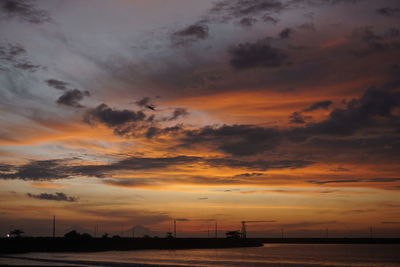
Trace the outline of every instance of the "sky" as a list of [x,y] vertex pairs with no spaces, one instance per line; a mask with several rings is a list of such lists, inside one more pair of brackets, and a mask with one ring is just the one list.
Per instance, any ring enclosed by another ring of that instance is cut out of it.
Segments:
[[329,235],[335,237],[369,237],[371,232],[378,237],[400,237],[400,23],[400,2],[395,0],[82,0],[0,0],[0,234],[4,235],[11,229],[22,228],[27,236],[51,235],[53,215],[57,218],[57,236],[73,229],[92,234],[97,225],[99,234],[130,236],[133,228],[137,235],[165,236],[176,219],[179,236],[206,237],[218,222],[219,237],[229,230],[240,230],[240,221],[248,221],[248,236],[277,237],[283,233],[289,237],[319,237]]

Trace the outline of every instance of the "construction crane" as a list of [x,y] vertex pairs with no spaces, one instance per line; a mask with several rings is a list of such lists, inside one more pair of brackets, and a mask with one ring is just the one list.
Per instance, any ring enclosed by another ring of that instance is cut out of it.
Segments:
[[246,238],[247,236],[246,222],[247,223],[268,223],[277,222],[274,220],[261,220],[259,221],[242,221],[241,224],[242,224],[241,231],[241,238]]

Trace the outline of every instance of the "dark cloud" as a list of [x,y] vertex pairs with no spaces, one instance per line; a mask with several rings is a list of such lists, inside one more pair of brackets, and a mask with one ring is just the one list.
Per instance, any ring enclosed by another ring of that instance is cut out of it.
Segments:
[[187,27],[181,30],[174,32],[171,37],[172,42],[177,46],[190,44],[197,41],[207,39],[209,35],[209,29],[207,25],[201,24],[195,24]]
[[44,10],[39,9],[34,6],[31,1],[27,0],[3,0],[0,5],[1,11],[5,14],[10,17],[14,17],[18,18],[22,21],[31,23],[36,24],[40,24],[52,21],[49,13]]
[[0,164],[0,172],[9,172],[13,170],[13,166],[8,164]]
[[77,89],[73,89],[73,90],[64,91],[66,92],[61,96],[58,98],[57,103],[61,105],[64,105],[72,107],[80,108],[84,107],[79,103],[85,96],[90,96],[90,92],[88,91],[81,91]]
[[105,184],[114,186],[127,187],[133,187],[131,188],[148,186],[159,184],[159,181],[153,179],[145,178],[126,178],[122,179],[107,179],[103,181]]
[[19,62],[15,64],[14,65],[15,68],[27,71],[33,72],[40,68],[40,66],[38,65],[36,65],[28,61],[24,61],[26,62]]
[[328,100],[327,101],[323,101],[317,102],[311,105],[307,108],[302,111],[304,112],[308,112],[321,109],[328,109],[333,102]]
[[339,180],[334,180],[318,181],[308,181],[308,183],[316,184],[321,185],[328,184],[345,183],[356,183],[364,181],[361,179],[337,179]]
[[210,14],[214,20],[221,21],[226,21],[232,19],[247,17],[252,17],[262,15],[266,16],[266,15],[279,13],[281,11],[285,8],[284,4],[280,1],[276,0],[248,0],[244,1],[240,0],[225,0],[223,1],[216,2],[212,9],[210,10]]
[[280,21],[279,20],[269,15],[264,15],[262,18],[263,21],[266,22],[274,24],[276,24]]
[[208,14],[207,19],[211,21],[222,22],[227,22],[231,20],[245,18],[271,18],[271,16],[279,14],[283,11],[295,8],[303,8],[327,5],[331,5],[341,3],[356,3],[361,0],[292,0],[288,1],[272,0],[223,0],[215,3]]
[[164,134],[175,134],[181,132],[182,128],[183,129],[181,125],[177,125],[175,126],[162,128],[156,127],[153,126],[148,128],[145,134],[146,138],[151,138]]
[[9,44],[5,47],[6,46],[2,46],[1,54],[4,58],[5,59],[9,60],[13,60],[18,56],[25,55],[26,53],[26,52],[25,48],[21,45],[17,43],[15,44]]
[[400,221],[384,221],[380,223],[383,224],[390,224],[395,225],[400,224]]
[[307,120],[312,118],[311,116],[307,116],[302,114],[304,112],[309,112],[321,109],[328,109],[332,102],[332,101],[327,100],[329,101],[322,101],[314,103],[307,108],[300,112],[296,112],[292,113],[289,117],[290,121],[290,123],[299,124],[305,124]]
[[199,200],[208,200],[208,197],[201,197],[199,198],[197,199]]
[[68,178],[72,175],[68,168],[62,165],[62,160],[43,160],[39,161],[32,161],[24,165],[18,166],[12,166],[12,172],[0,173],[0,179],[12,179],[31,180],[35,181],[59,179]]
[[0,44],[0,63],[3,62],[8,65],[10,65],[17,69],[23,70],[31,72],[37,71],[40,67],[39,65],[36,65],[27,59],[27,52],[26,50],[21,44],[17,43],[9,43],[5,44]]
[[129,123],[133,123],[140,122],[145,120],[146,116],[142,111],[137,111],[137,112],[125,109],[123,110],[116,110],[111,108],[104,103],[92,109],[89,109],[85,115],[84,120],[85,122],[90,123],[97,122],[102,123],[110,127],[114,127],[122,125]]
[[236,69],[241,70],[258,67],[263,68],[274,68],[282,66],[287,63],[288,56],[281,49],[272,47],[267,41],[263,40],[259,40],[258,42],[252,43],[245,43],[239,44],[228,49],[228,52],[230,56],[230,64]]
[[64,90],[68,89],[69,83],[62,81],[54,79],[49,79],[45,81],[47,85],[53,88],[60,90]]
[[258,176],[262,176],[264,174],[262,173],[243,173],[241,174],[233,176],[236,178],[246,178]]
[[290,38],[293,33],[293,30],[289,28],[286,28],[282,30],[279,34],[279,38],[284,39],[286,39]]
[[27,196],[38,199],[47,200],[62,201],[71,202],[75,202],[77,201],[77,197],[74,197],[68,196],[65,194],[61,192],[57,192],[54,194],[48,193],[34,194],[28,193]]
[[101,177],[110,172],[124,170],[134,170],[157,169],[166,168],[170,166],[183,165],[200,161],[201,158],[196,157],[176,156],[177,157],[155,158],[146,158],[130,157],[110,164],[88,165],[83,164],[77,165],[71,165],[68,159],[61,160],[61,159],[54,160],[32,161],[24,165],[16,166],[8,166],[4,172],[0,172],[0,179],[15,179],[39,181],[44,180],[65,179],[78,176]]
[[149,127],[146,132],[145,135],[148,138],[152,138],[159,135],[163,133],[163,129],[156,127]]
[[278,130],[271,128],[266,128],[247,125],[224,125],[219,127],[212,127],[208,126],[197,130],[188,130],[184,132],[184,136],[181,140],[183,146],[207,145],[212,145],[217,147],[217,149],[226,153],[239,156],[259,154],[267,150],[272,150],[277,146],[281,139],[281,137]]
[[174,33],[175,36],[186,37],[192,37],[196,39],[206,39],[208,36],[208,27],[205,25],[191,25],[186,28],[182,30],[178,31]]
[[233,168],[241,168],[253,170],[264,171],[271,169],[291,169],[304,168],[314,163],[310,161],[298,160],[287,160],[265,161],[262,160],[250,161],[239,160],[227,158],[218,158],[216,159],[209,159],[205,161],[212,166],[216,166],[218,167],[223,166],[227,166]]
[[388,17],[399,16],[400,14],[400,9],[398,8],[388,7],[384,7],[376,10],[378,14]]
[[[226,167],[254,170],[283,169],[293,169],[305,167],[313,163],[309,161],[297,160],[288,160],[266,161],[259,160],[255,161],[247,161],[228,158],[214,158],[210,159],[206,158],[185,156],[177,156],[173,157],[143,158],[137,157],[131,157],[108,164],[72,164],[71,159],[64,159],[36,161],[32,161],[26,164],[17,166],[7,165],[0,173],[0,179],[16,179],[38,181],[60,179],[66,179],[76,177],[96,177],[101,178],[116,172],[124,170],[142,170],[163,169],[171,167],[176,167],[187,166],[191,164],[204,164],[209,166]],[[141,186],[158,184],[161,182],[156,179],[149,179],[134,178],[130,179],[108,179],[104,182],[108,184],[123,186]],[[202,176],[201,180],[205,180]]]
[[393,118],[396,122],[399,117],[393,117],[392,113],[394,109],[400,106],[400,92],[386,90],[375,88],[368,88],[365,92],[359,99],[354,99],[348,103],[347,107],[334,109],[329,115],[328,119],[317,123],[310,123],[305,128],[301,129],[304,133],[313,134],[344,135],[350,135],[360,129],[379,124],[379,118]]
[[258,20],[253,18],[242,18],[242,19],[238,21],[238,24],[244,27],[250,27],[254,25]]
[[[105,165],[83,165],[71,167],[69,169],[73,174],[84,176],[98,177],[102,177],[106,174],[114,171],[127,170],[136,170],[159,169],[163,169],[172,166],[181,166],[192,163],[198,162],[201,158],[197,157],[179,156],[174,157],[154,158],[146,158],[132,157],[118,161],[114,163]],[[132,182],[139,182],[138,180]]]

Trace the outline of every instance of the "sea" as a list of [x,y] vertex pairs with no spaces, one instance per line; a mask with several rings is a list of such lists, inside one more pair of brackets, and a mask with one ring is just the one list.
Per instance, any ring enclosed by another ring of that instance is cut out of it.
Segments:
[[296,244],[265,244],[261,247],[245,248],[215,249],[160,250],[113,251],[89,253],[33,253],[0,255],[0,265],[72,266],[256,266],[287,267],[300,266],[360,266],[364,267],[375,266],[400,266],[400,245],[387,244],[383,245],[375,244]]

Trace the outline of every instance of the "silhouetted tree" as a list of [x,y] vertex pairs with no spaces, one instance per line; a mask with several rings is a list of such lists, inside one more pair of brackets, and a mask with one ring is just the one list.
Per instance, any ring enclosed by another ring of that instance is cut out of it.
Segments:
[[172,239],[173,237],[172,232],[167,232],[166,237],[168,239]]
[[81,237],[80,233],[79,233],[75,230],[73,230],[69,232],[64,235],[64,238],[73,239],[79,239]]
[[91,235],[87,233],[83,233],[82,235],[81,233],[81,238],[85,239],[89,239],[93,237]]
[[108,233],[104,233],[102,236],[102,238],[109,238],[109,234]]

